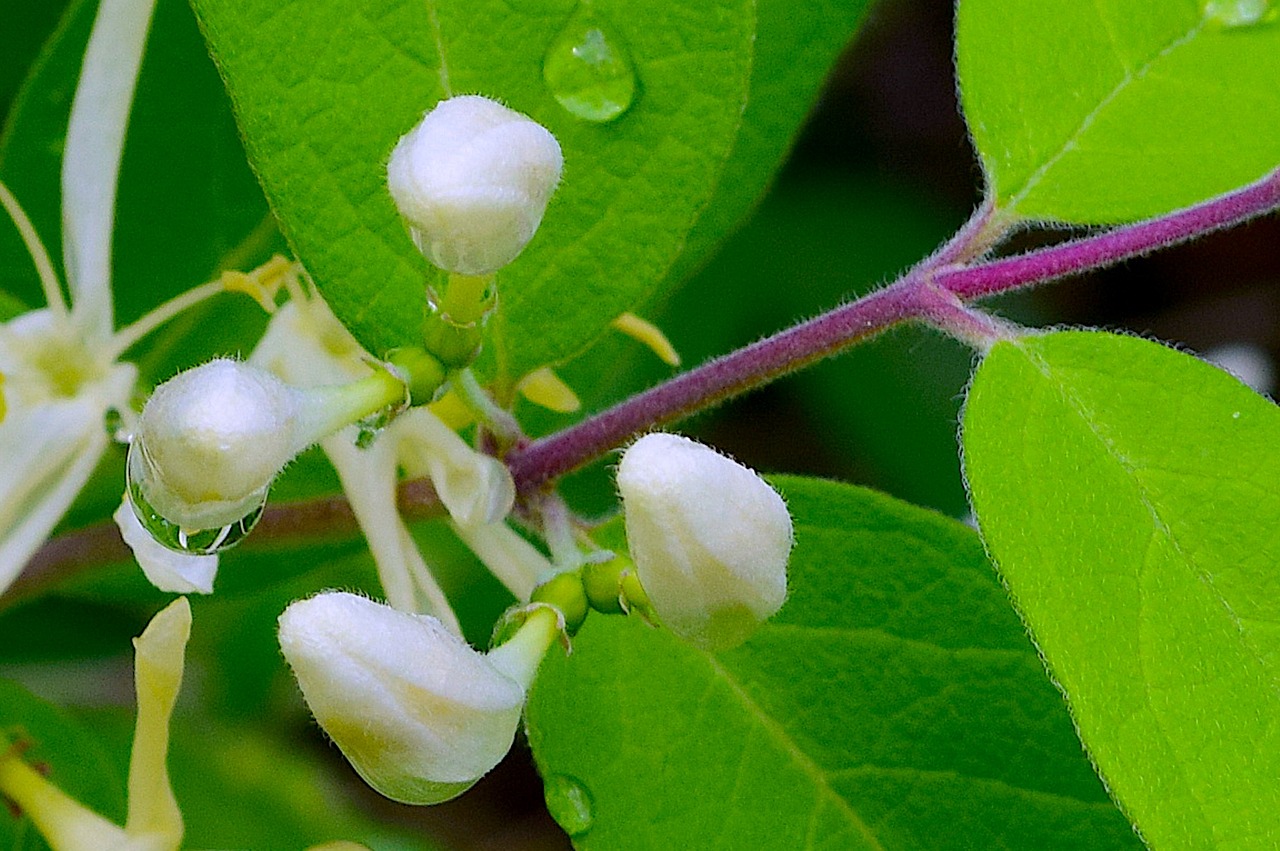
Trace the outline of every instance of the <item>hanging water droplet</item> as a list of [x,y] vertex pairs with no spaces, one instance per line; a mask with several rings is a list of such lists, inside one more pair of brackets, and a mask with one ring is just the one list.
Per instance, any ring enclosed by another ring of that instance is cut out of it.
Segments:
[[142,526],[156,542],[173,551],[193,555],[210,555],[233,547],[249,534],[263,513],[269,488],[263,488],[258,499],[250,510],[236,521],[215,528],[195,529],[185,527],[168,519],[153,507],[146,495],[143,482],[146,477],[146,468],[149,463],[140,442],[135,440],[130,445],[126,463],[126,486],[134,513]]
[[592,797],[586,787],[575,778],[565,775],[553,775],[545,780],[544,795],[549,813],[569,836],[574,837],[584,834],[591,828],[594,818]]
[[543,77],[553,96],[571,114],[583,120],[600,123],[611,121],[623,114],[632,104],[636,96],[637,78],[631,59],[621,41],[585,3],[574,14],[552,43],[544,60]]
[[1269,22],[1277,18],[1271,7],[1271,0],[1209,0],[1204,7],[1204,16],[1206,20],[1225,28],[1249,27]]

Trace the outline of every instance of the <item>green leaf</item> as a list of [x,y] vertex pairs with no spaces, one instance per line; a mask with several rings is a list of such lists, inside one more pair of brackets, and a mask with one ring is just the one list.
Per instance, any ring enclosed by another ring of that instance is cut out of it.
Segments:
[[543,665],[528,707],[529,738],[551,796],[552,811],[566,812],[565,789],[582,788],[591,799],[592,825],[574,839],[581,848],[885,848],[1135,848],[1138,843],[1085,761],[1064,708],[994,577],[974,532],[958,523],[866,490],[817,480],[778,478],[795,520],[797,541],[790,568],[790,596],[782,611],[742,648],[712,657],[632,619],[591,616],[567,658],[555,653]]
[[[1082,223],[1112,223],[1153,216],[1209,198],[1256,179],[1280,165],[1280,76],[1280,26],[1268,4],[1237,0],[1113,0],[1010,3],[999,0],[962,0],[957,15],[958,74],[964,110],[995,199],[1010,215]],[[1258,25],[1225,26],[1208,10],[1257,10]]]
[[1083,739],[1117,799],[1154,848],[1274,848],[1280,840],[1280,703],[1280,541],[1275,532],[1280,519],[1280,411],[1218,368],[1144,339],[1089,332],[1062,332],[998,343],[985,358],[972,382],[964,419],[965,467],[984,538],[1053,673],[1067,695]]
[[[0,748],[8,748],[13,741],[24,747],[23,758],[31,765],[40,766],[50,780],[65,792],[109,818],[122,822],[125,812],[124,790],[125,780],[93,734],[81,724],[56,707],[40,699],[15,682],[0,678]],[[28,819],[15,817],[11,810],[0,806],[0,848],[16,851],[37,851],[48,848]]]
[[784,0],[757,0],[757,33],[749,94],[739,133],[714,195],[694,227],[667,282],[675,286],[702,263],[728,233],[739,226],[761,196],[785,158],[839,54],[862,25],[872,0],[827,0],[798,4]]
[[536,238],[520,258],[500,274],[501,306],[496,329],[500,372],[512,378],[544,363],[563,360],[583,349],[618,314],[637,303],[665,275],[715,184],[739,127],[749,77],[755,12],[751,0],[726,0],[674,5],[662,0],[597,0],[591,8],[633,60],[640,84],[633,106],[610,124],[579,120],[560,106],[542,79],[542,63],[548,49],[575,12],[574,0],[541,3],[384,0],[371,6],[338,0],[194,0],[233,97],[249,152],[287,235],[336,313],[374,354],[419,339],[426,265],[412,245],[385,189],[384,164],[393,145],[447,91],[485,93],[531,116],[553,130],[565,151],[565,176]]

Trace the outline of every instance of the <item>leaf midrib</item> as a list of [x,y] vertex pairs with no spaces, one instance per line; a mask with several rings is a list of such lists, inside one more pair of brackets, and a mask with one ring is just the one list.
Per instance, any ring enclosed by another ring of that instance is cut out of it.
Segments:
[[[1007,214],[1015,214],[1018,206],[1045,178],[1052,169],[1069,153],[1075,149],[1076,144],[1103,112],[1130,84],[1147,76],[1156,63],[1170,55],[1178,48],[1192,41],[1204,29],[1205,23],[1201,18],[1186,34],[1172,40],[1134,70],[1129,70],[1117,52],[1116,57],[1120,62],[1123,73],[1119,82],[1081,121],[1074,131],[1069,134],[1057,151],[1029,176],[1020,188],[1011,195],[1006,206]],[[1108,23],[1099,15],[1102,26],[1106,29],[1114,52],[1115,46]],[[1097,12],[1096,2],[1093,7]]]

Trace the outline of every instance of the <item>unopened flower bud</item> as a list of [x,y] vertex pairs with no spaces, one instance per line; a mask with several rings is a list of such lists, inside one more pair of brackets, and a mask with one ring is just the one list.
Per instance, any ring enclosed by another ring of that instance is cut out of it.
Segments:
[[535,121],[494,101],[480,96],[459,96],[439,102],[394,148],[388,166],[389,190],[418,247],[431,263],[449,272],[473,276],[493,273],[513,260],[534,235],[560,177],[563,160],[556,137]]
[[425,804],[443,802],[465,791],[499,762],[511,746],[533,672],[555,636],[541,625],[488,656],[477,652],[431,616],[406,613],[350,593],[327,592],[289,606],[280,618],[279,638],[284,654],[316,719],[364,779],[385,796],[404,803]]
[[232,359],[218,359],[180,374],[158,387],[143,409],[130,449],[129,476],[143,503],[170,522],[192,530],[231,525],[260,507],[275,476],[299,451],[340,428],[398,401],[403,402],[406,390],[400,380],[383,371],[346,385],[303,389],[293,387],[265,370]]
[[640,439],[624,453],[617,476],[624,509],[628,542],[637,573],[658,617],[667,628],[705,650],[723,650],[738,645],[780,608],[786,597],[786,566],[792,542],[792,522],[782,498],[754,472],[706,446],[676,435],[655,432]]
[[229,359],[219,359],[182,373],[158,387],[143,409],[131,454],[131,473],[149,504],[170,520],[194,528],[216,527],[236,521],[261,502],[274,476],[297,452],[298,417],[303,405],[298,391],[266,372]]

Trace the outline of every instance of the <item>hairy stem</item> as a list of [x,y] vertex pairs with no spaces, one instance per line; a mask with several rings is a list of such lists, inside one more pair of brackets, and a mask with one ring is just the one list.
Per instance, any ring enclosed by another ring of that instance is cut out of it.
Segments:
[[985,325],[981,313],[963,311],[937,298],[940,290],[963,300],[985,297],[1108,265],[1256,217],[1280,206],[1280,173],[1279,169],[1252,185],[1175,213],[1093,235],[1061,245],[987,263],[965,266],[991,248],[1008,232],[990,202],[985,203],[951,241],[894,284],[737,351],[714,360],[641,393],[574,426],[512,451],[506,458],[520,493],[533,491],[605,453],[639,433],[706,408],[849,347],[903,321],[917,318],[972,342],[1004,336],[998,325]]
[[525,494],[613,449],[635,435],[709,407],[828,356],[916,315],[919,275],[913,275],[851,303],[704,364],[645,391],[578,424],[512,451],[505,457],[519,493]]
[[1279,168],[1253,184],[1203,203],[1160,217],[1074,240],[1060,245],[976,266],[942,269],[934,275],[934,283],[964,299],[981,298],[1103,267],[1249,220],[1280,207],[1280,172]]

